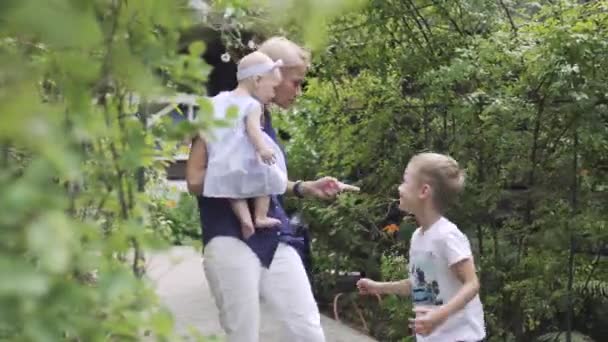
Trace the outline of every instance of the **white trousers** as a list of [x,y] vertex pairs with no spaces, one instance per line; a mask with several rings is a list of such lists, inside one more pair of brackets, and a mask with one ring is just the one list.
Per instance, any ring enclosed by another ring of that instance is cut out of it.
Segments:
[[220,314],[220,323],[227,335],[227,342],[258,342],[260,322],[260,296],[270,305],[283,329],[281,341],[298,342],[324,342],[325,338],[320,322],[320,314],[312,293],[309,281],[300,257],[294,248],[284,243],[279,244],[269,269],[263,267],[254,252],[241,240],[231,237],[218,236],[214,238],[205,246],[203,260],[205,274]]

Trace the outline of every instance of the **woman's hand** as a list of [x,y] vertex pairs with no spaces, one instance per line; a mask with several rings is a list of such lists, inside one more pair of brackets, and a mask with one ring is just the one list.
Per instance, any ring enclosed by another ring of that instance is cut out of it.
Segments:
[[333,177],[323,177],[317,180],[302,182],[301,186],[301,190],[304,195],[308,197],[315,197],[321,199],[331,199],[335,198],[338,194],[344,191],[357,192],[361,190],[358,187],[342,183]]

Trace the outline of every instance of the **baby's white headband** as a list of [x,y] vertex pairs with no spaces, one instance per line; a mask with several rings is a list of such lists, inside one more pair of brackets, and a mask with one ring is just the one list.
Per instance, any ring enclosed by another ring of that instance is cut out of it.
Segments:
[[237,80],[240,81],[247,78],[254,76],[262,75],[271,71],[275,69],[283,66],[283,62],[280,59],[275,62],[269,63],[256,64],[242,69],[237,71]]

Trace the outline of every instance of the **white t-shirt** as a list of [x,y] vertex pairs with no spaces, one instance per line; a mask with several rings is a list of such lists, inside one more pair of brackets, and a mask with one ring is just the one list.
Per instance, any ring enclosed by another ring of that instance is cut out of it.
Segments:
[[[473,258],[468,238],[448,219],[442,217],[424,232],[419,227],[414,233],[411,238],[409,269],[409,278],[412,285],[412,298],[414,306],[435,306],[446,304],[457,292],[463,285],[451,269],[451,265],[468,258]],[[477,294],[463,309],[453,314],[431,334],[425,337],[417,335],[417,342],[435,342],[478,341],[485,338],[485,331],[483,309],[479,296]]]

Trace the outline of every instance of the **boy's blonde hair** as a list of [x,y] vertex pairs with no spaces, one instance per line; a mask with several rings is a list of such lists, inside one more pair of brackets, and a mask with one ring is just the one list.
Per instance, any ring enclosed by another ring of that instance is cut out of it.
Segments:
[[310,53],[306,50],[287,38],[279,36],[275,36],[270,38],[261,44],[257,50],[265,54],[275,61],[282,60],[284,64],[284,67],[298,67],[302,66],[308,68],[310,64]]
[[432,199],[433,203],[438,210],[443,213],[463,189],[465,184],[465,174],[464,170],[460,168],[458,162],[451,157],[446,155],[435,153],[421,153],[414,156],[410,162],[414,167],[419,182],[426,183],[430,185],[432,189]]

